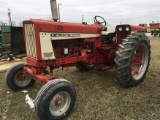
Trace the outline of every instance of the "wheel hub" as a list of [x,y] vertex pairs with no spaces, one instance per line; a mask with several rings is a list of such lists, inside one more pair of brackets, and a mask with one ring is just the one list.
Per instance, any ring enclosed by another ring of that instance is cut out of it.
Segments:
[[71,102],[71,98],[69,94],[67,92],[63,91],[59,92],[53,96],[53,97],[50,102],[49,107],[50,113],[54,116],[61,116],[62,114],[66,114],[65,113],[69,107]]
[[134,53],[134,55],[132,59],[132,71],[133,71],[132,75],[134,76],[139,73],[139,70],[143,64],[143,57],[144,53],[140,50],[135,51],[138,53]]
[[23,72],[19,72],[17,75],[17,79],[21,81],[23,81],[25,78],[25,74],[24,76]]
[[60,97],[56,98],[56,100],[54,102],[54,106],[59,107],[62,103],[63,101],[61,97]]
[[19,71],[21,72],[18,72],[15,76],[14,80],[17,85],[21,87],[28,85],[30,83],[31,79],[29,75],[23,73],[23,71]]
[[135,78],[133,79],[139,80],[143,75],[144,74],[148,64],[148,50],[146,45],[144,44],[140,44],[136,49],[132,58],[132,62],[131,66],[132,72],[132,76]]

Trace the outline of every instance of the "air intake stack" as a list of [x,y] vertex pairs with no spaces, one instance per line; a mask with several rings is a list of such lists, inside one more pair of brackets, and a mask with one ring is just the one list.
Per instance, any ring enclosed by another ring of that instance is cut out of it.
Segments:
[[55,22],[56,21],[58,20],[58,12],[56,0],[50,0],[51,10],[52,14],[52,18]]

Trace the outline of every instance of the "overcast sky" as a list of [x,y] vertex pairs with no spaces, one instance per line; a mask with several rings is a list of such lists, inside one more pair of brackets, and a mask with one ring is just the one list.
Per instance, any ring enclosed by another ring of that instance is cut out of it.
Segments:
[[[84,17],[84,21],[91,23],[93,22],[93,18],[95,15],[99,15],[105,18],[108,24],[112,26],[114,26],[121,23],[125,23],[138,25],[140,23],[145,23],[149,24],[153,21],[158,22],[160,22],[160,0],[57,0],[57,3],[61,4],[60,7],[61,21],[66,22],[74,22],[81,23],[82,21],[82,14]],[[50,2],[50,0],[0,0],[0,21],[5,22],[3,23],[8,23],[8,8],[10,8],[12,21],[15,21],[17,25],[22,21],[25,20],[32,18],[33,19],[51,19]]]

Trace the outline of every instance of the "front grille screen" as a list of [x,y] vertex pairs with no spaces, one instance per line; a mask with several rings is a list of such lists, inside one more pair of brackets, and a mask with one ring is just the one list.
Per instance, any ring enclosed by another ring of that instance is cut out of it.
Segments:
[[35,57],[36,58],[37,57],[36,46],[35,34],[34,29],[34,25],[32,24],[25,24],[25,32],[26,46],[26,51],[28,56]]

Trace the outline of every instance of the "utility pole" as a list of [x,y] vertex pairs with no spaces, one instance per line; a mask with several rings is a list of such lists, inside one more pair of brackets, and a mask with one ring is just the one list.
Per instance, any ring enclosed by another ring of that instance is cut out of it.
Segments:
[[9,25],[12,26],[11,15],[10,9],[8,9],[8,13],[9,21]]
[[58,11],[59,23],[60,21],[60,5],[63,5],[60,3],[58,3]]

